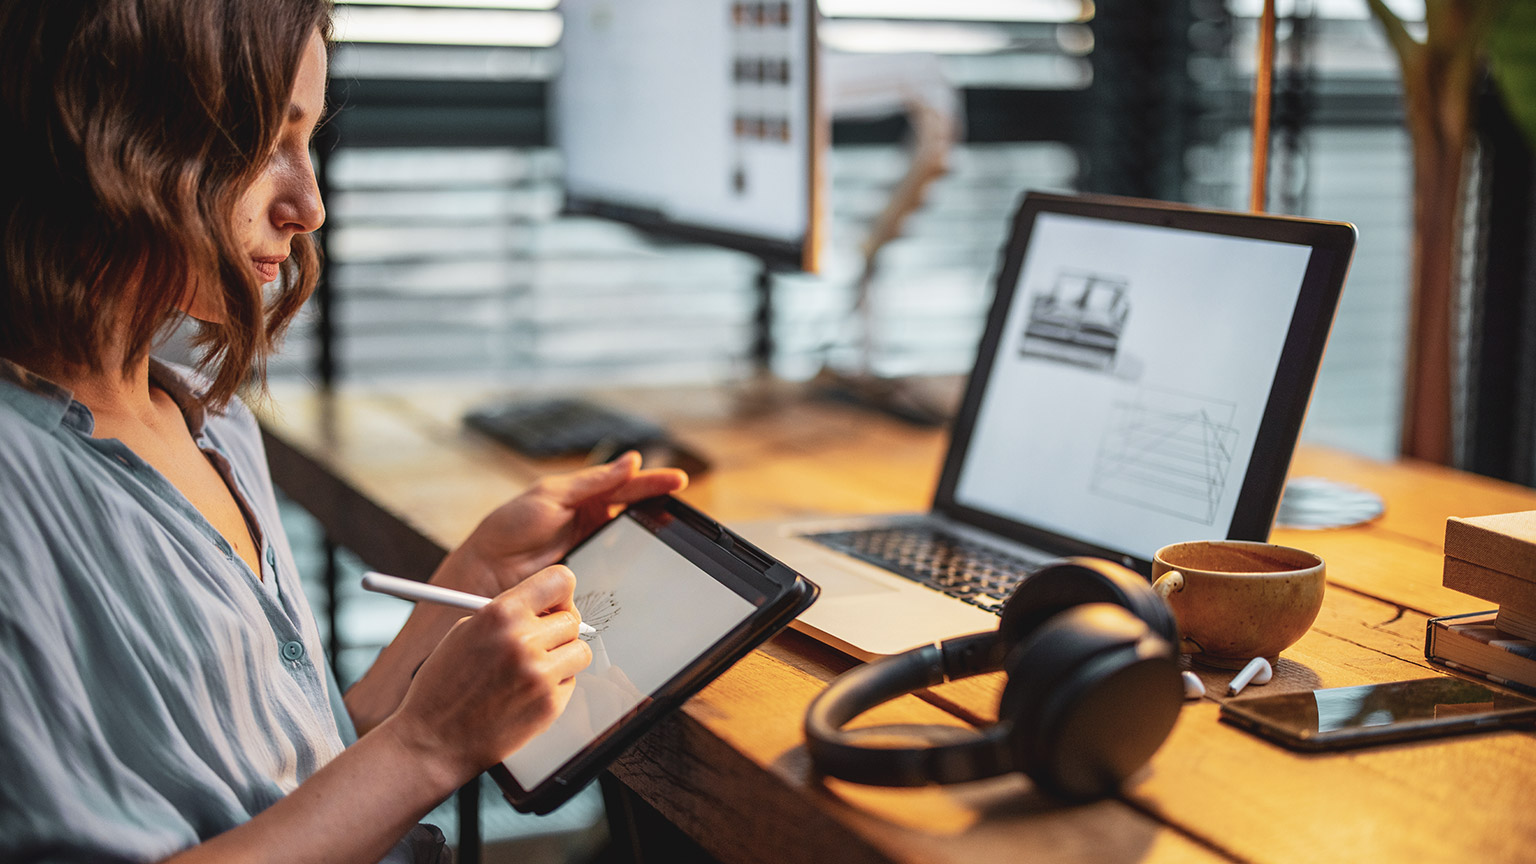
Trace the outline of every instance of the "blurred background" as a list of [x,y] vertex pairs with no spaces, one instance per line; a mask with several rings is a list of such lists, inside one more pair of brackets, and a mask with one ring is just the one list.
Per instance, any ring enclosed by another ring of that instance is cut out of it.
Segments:
[[[340,2],[330,98],[336,107],[327,224],[339,380],[385,382],[442,376],[547,385],[720,380],[748,373],[757,262],[751,256],[700,244],[660,244],[617,222],[562,217],[561,154],[552,147],[547,93],[560,68],[561,9],[553,0]],[[964,373],[969,367],[992,290],[990,279],[1012,208],[1024,189],[1086,190],[1242,209],[1246,203],[1253,57],[1259,0],[821,0],[824,53],[931,55],[962,101],[964,126],[948,164],[898,238],[886,245],[871,292],[877,332],[871,360],[883,373]],[[1406,309],[1410,180],[1395,66],[1364,0],[1300,0],[1281,4],[1271,210],[1355,222],[1362,237],[1305,432],[1306,437],[1379,457],[1395,453]],[[832,120],[829,168],[830,228],[819,275],[776,275],[773,371],[792,380],[820,369],[824,345],[844,331],[863,237],[908,167],[910,122],[898,116]],[[272,371],[278,377],[315,375],[314,315],[297,325]]]
[[[562,66],[563,9],[556,0],[340,0],[329,91],[335,114],[317,141],[328,197],[326,312],[306,311],[270,368],[273,379],[389,385],[447,380],[556,391],[596,386],[741,380],[754,373],[761,264],[750,254],[701,243],[658,240],[620,222],[563,213],[562,154],[555,145],[549,94]],[[868,277],[867,341],[850,316],[872,225],[886,208],[923,147],[921,120],[911,109],[832,111],[824,190],[828,220],[819,273],[772,272],[771,370],[785,380],[808,380],[825,366],[857,365],[882,375],[957,375],[968,371],[992,293],[992,276],[1013,207],[1025,189],[1093,191],[1245,209],[1258,0],[820,0],[819,38],[827,72],[849,57],[921,81],[954,124],[941,175],[931,181]],[[1294,0],[1280,3],[1270,210],[1356,223],[1361,239],[1302,437],[1378,458],[1396,453],[1407,324],[1411,182],[1397,68],[1365,0]],[[488,787],[480,807],[485,861],[586,861],[601,853],[605,835],[601,798],[591,790],[548,818],[519,817]],[[337,626],[339,677],[353,681],[404,617],[407,603],[346,593]],[[290,532],[306,573],[319,573],[322,539],[302,512],[290,507]],[[455,837],[460,819],[450,803],[432,818]],[[1392,3],[1408,19],[1423,20],[1423,3]],[[346,573],[361,568],[342,553]]]

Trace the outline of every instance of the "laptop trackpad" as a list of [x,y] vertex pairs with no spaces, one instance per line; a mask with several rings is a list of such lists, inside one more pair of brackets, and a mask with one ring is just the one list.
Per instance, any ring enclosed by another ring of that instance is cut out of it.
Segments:
[[806,535],[816,530],[826,530],[824,524],[802,523],[792,525],[779,522],[747,523],[737,528],[743,536],[788,566],[802,573],[820,587],[822,602],[841,597],[854,597],[893,593],[901,590],[893,583],[900,578],[820,543]]
[[897,592],[897,588],[876,577],[858,571],[866,565],[850,560],[838,560],[841,556],[830,552],[819,557],[813,565],[807,561],[801,571],[822,589],[823,595],[827,599]]

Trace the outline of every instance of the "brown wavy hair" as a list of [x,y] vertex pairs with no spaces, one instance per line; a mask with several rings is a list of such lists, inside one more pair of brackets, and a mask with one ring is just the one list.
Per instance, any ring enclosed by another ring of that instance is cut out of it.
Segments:
[[[267,297],[236,234],[233,211],[276,144],[306,44],[316,31],[330,41],[331,0],[0,0],[0,216],[0,356],[42,358],[99,374],[119,349],[125,372],[148,353],[155,340],[184,317],[176,305],[190,288],[220,289],[225,321],[199,324],[200,368],[212,381],[202,397],[213,408],[226,406],[253,370],[259,379],[278,338],[310,294],[318,277],[318,253],[310,237],[297,235],[273,296]],[[127,344],[115,343],[126,321]]]

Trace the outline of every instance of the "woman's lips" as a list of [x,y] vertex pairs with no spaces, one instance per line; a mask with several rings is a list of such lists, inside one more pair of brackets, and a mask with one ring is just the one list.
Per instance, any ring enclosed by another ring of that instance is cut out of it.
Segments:
[[278,279],[281,263],[285,260],[286,256],[280,257],[252,258],[254,266],[264,284]]

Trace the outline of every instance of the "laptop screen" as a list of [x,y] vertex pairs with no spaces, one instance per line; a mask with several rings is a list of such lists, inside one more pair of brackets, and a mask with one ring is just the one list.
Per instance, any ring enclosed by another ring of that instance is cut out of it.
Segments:
[[[962,415],[942,494],[962,512],[974,512],[1145,562],[1159,546],[1185,540],[1267,533],[1337,297],[1336,285],[1318,326],[1294,326],[1307,280],[1320,274],[1314,244],[1184,227],[1177,212],[1155,224],[1048,210],[1019,221],[1028,243],[1006,263],[1000,293]],[[1247,490],[1264,514],[1261,529],[1237,529],[1236,518],[1254,460],[1279,460],[1263,473],[1273,490]],[[1262,235],[1263,219],[1229,214]],[[1285,358],[1303,371],[1281,376]],[[1304,337],[1316,343],[1315,350],[1290,344]],[[1288,392],[1274,394],[1279,379]]]

